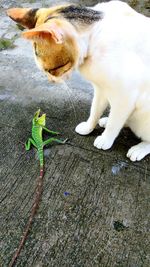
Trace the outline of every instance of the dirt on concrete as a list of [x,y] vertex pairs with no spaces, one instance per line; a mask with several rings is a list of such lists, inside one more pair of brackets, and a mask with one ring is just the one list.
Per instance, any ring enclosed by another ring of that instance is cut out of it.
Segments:
[[[78,73],[74,73],[70,80],[62,84],[50,84],[44,74],[39,71],[35,64],[30,43],[20,37],[21,32],[14,22],[7,17],[5,13],[6,8],[19,6],[26,7],[33,7],[48,6],[55,1],[15,1],[1,0],[0,5],[0,137],[0,226],[0,267],[7,267],[17,246],[30,213],[37,177],[39,173],[39,163],[37,157],[36,150],[32,149],[27,153],[20,142],[25,142],[31,134],[31,123],[34,112],[39,108],[47,114],[47,127],[62,133],[62,138],[69,138],[69,143],[64,145],[53,145],[45,149],[45,173],[43,195],[40,207],[23,250],[17,262],[16,267],[121,267],[150,267],[150,208],[149,204],[150,186],[150,156],[140,162],[132,163],[126,157],[127,150],[139,140],[127,129],[123,129],[110,151],[99,151],[93,147],[94,138],[103,131],[99,127],[89,136],[83,137],[76,134],[74,130],[76,125],[88,117],[93,91],[91,85],[82,78]],[[146,5],[146,1],[134,1],[137,8],[141,8]],[[90,5],[98,1],[71,1]],[[148,14],[149,7],[141,11]],[[48,139],[48,134],[43,137]]]

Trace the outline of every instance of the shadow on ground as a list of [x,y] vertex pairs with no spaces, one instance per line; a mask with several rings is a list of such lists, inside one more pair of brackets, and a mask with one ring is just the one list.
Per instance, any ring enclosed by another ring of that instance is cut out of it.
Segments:
[[[71,267],[150,267],[149,218],[150,165],[150,156],[138,163],[131,163],[126,157],[127,149],[138,141],[128,129],[123,130],[112,149],[106,152],[96,150],[93,146],[94,139],[102,130],[98,127],[89,137],[82,137],[74,133],[74,129],[77,124],[87,118],[93,93],[90,84],[84,81],[76,72],[70,81],[61,85],[50,85],[46,78],[36,67],[33,59],[31,45],[20,37],[20,32],[16,25],[5,16],[4,9],[10,6],[16,6],[18,1],[1,1],[1,24],[0,37],[8,40],[12,40],[11,47],[7,46],[1,48],[0,55],[0,143],[1,147],[0,162],[0,177],[1,181],[0,192],[0,266],[5,267],[7,266],[17,246],[30,213],[36,181],[39,171],[39,167],[36,152],[33,148],[30,152],[25,152],[24,148],[20,142],[25,142],[30,135],[32,116],[39,107],[48,114],[47,127],[61,132],[63,138],[69,138],[70,142],[64,145],[53,145],[45,149],[45,172],[43,196],[38,213],[35,219],[28,239],[16,265],[20,267],[44,267],[48,266]],[[40,6],[39,3],[31,3],[30,6]],[[49,1],[42,1],[45,5]],[[22,6],[28,6],[22,2]]]

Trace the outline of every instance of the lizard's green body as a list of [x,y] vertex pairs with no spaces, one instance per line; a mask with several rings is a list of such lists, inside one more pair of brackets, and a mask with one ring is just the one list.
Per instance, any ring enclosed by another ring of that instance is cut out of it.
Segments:
[[35,196],[35,199],[32,207],[30,216],[23,235],[18,248],[9,266],[9,267],[13,267],[19,255],[27,237],[29,231],[35,214],[38,208],[39,203],[42,192],[43,179],[44,173],[44,155],[43,150],[44,146],[54,141],[63,144],[66,142],[52,137],[44,142],[43,139],[42,134],[43,130],[51,134],[56,135],[59,133],[51,131],[45,127],[46,121],[46,113],[41,116],[40,115],[40,110],[38,110],[35,114],[32,121],[32,138],[29,138],[25,145],[26,150],[30,150],[31,144],[37,149],[40,163],[40,175],[37,184]]
[[39,109],[35,114],[32,123],[32,138],[29,138],[25,145],[26,150],[29,150],[31,145],[31,144],[38,149],[38,154],[40,162],[40,176],[43,175],[44,162],[43,147],[48,144],[54,141],[59,143],[63,143],[65,142],[55,138],[51,138],[45,141],[43,141],[42,134],[43,130],[54,135],[58,135],[60,133],[52,131],[51,131],[45,127],[46,121],[46,114],[43,114],[43,115],[39,117],[40,111]]

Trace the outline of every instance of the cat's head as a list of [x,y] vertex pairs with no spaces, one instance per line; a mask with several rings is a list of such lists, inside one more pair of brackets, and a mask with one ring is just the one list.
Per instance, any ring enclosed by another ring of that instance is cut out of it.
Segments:
[[77,63],[79,55],[79,50],[76,39],[77,35],[75,30],[73,26],[66,20],[59,17],[58,12],[56,8],[34,10],[30,9],[14,8],[7,11],[8,15],[14,20],[18,23],[29,29],[21,34],[26,38],[32,41],[36,62],[40,69],[42,69],[47,75],[50,81],[58,81],[62,78],[73,69]]
[[72,5],[67,5],[63,6],[59,6],[50,8],[33,9],[21,8],[13,8],[8,10],[7,13],[12,19],[23,26],[29,30],[23,32],[23,37],[24,37],[32,41],[35,57],[37,64],[41,69],[45,71],[50,81],[56,82],[63,78],[68,74],[75,68],[79,61],[80,54],[79,41],[79,35],[80,29],[86,25],[89,25],[96,21],[100,19],[101,15],[99,12],[86,8],[82,8]]

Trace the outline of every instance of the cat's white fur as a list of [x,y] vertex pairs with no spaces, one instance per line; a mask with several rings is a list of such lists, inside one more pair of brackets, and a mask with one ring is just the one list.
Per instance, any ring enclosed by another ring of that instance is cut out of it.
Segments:
[[[79,69],[82,75],[87,79],[91,81],[94,87],[94,96],[89,117],[87,121],[79,124],[76,128],[76,132],[82,135],[86,135],[93,131],[98,122],[102,126],[106,128],[101,136],[97,137],[94,143],[95,148],[106,150],[110,148],[113,144],[121,129],[127,124],[131,129],[142,141],[137,145],[129,149],[127,156],[133,161],[140,160],[150,153],[150,18],[136,12],[126,3],[118,1],[112,1],[107,3],[100,3],[93,8],[104,13],[104,18],[98,22],[86,32],[80,36],[80,60]],[[104,111],[109,104],[110,112],[109,117],[99,121]]]

